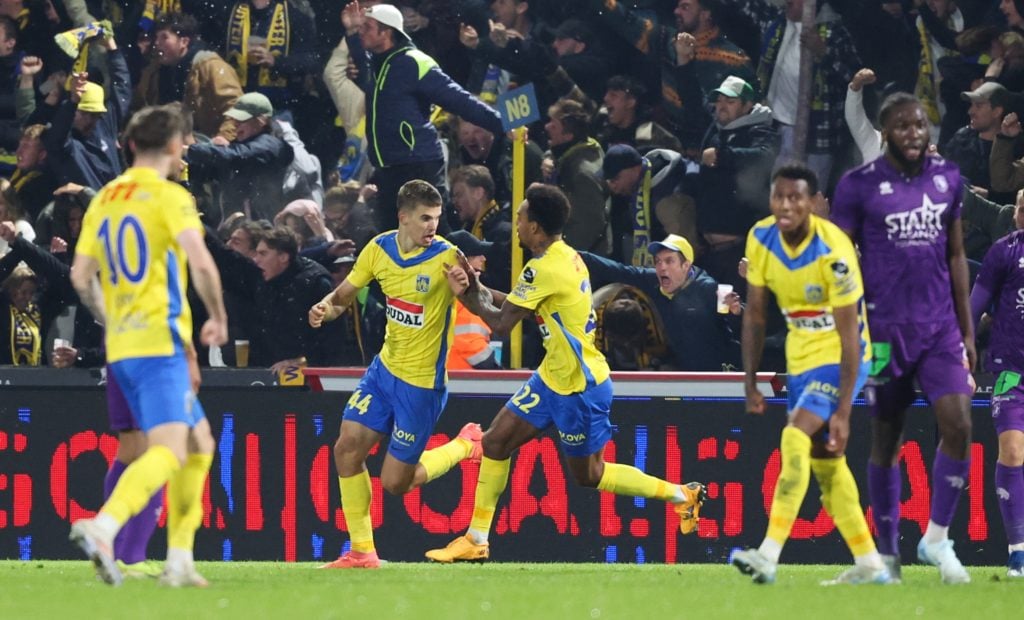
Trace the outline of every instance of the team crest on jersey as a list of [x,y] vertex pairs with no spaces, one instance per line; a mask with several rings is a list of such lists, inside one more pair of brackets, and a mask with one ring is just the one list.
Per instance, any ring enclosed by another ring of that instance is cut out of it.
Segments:
[[932,180],[936,188],[939,192],[947,192],[949,188],[948,182],[944,175],[935,175]]
[[811,284],[805,285],[805,298],[808,303],[817,304],[822,302],[824,297],[824,292],[822,286]]
[[879,191],[880,195],[888,195],[893,194],[894,190],[893,190],[891,182],[887,181],[884,181],[879,184]]
[[386,312],[388,320],[393,321],[407,327],[417,329],[421,329],[424,324],[424,306],[421,304],[417,304],[397,298],[387,297]]
[[417,275],[416,284],[416,288],[417,292],[423,293],[427,293],[429,291],[430,283],[430,277],[426,275]]

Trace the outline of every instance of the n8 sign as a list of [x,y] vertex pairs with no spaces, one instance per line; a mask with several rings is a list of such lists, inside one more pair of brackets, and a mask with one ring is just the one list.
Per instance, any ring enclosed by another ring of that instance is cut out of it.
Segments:
[[519,127],[528,125],[540,119],[537,101],[532,83],[507,92],[499,97],[498,104],[498,109],[501,116],[504,129],[508,131]]

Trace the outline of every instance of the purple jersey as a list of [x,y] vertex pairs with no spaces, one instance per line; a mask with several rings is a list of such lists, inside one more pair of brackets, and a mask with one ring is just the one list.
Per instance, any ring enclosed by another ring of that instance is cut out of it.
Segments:
[[846,174],[836,187],[831,220],[852,235],[860,250],[869,323],[919,323],[956,322],[947,257],[948,230],[954,221],[960,218],[962,185],[958,166],[937,156],[927,156],[920,175],[910,179],[898,171],[883,156]]
[[1024,231],[1016,231],[998,240],[987,252],[974,286],[981,287],[992,295],[995,302],[995,309],[989,351],[989,369],[993,371],[1012,370],[1018,372],[1024,371]]

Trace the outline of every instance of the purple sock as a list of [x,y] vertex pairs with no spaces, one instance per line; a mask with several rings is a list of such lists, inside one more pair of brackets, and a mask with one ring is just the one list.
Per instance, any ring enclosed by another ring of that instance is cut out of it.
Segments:
[[997,462],[995,470],[995,483],[997,497],[1009,545],[1024,543],[1024,467],[1010,467]]
[[869,462],[868,471],[868,485],[870,504],[873,510],[874,520],[877,530],[877,546],[879,554],[899,556],[899,529],[901,502],[901,473],[899,467],[884,467]]
[[163,495],[162,489],[153,495],[144,509],[126,522],[115,540],[115,557],[128,564],[140,562],[146,559],[146,552],[149,541],[156,527],[162,505]]
[[109,498],[119,479],[127,467],[127,464],[115,459],[109,469],[104,479],[104,500]]
[[931,504],[930,519],[939,526],[948,527],[952,520],[960,496],[967,483],[970,464],[970,460],[958,461],[944,454],[940,449],[936,454],[933,464],[932,477],[933,494]]

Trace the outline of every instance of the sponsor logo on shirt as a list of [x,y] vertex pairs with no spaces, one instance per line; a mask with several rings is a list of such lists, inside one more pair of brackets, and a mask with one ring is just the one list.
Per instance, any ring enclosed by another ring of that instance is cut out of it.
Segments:
[[1018,261],[1018,268],[1023,269],[1024,269],[1024,257],[1021,257]]
[[890,195],[894,193],[891,182],[887,181],[884,181],[879,184],[879,195]]
[[1016,298],[1015,309],[1021,312],[1022,319],[1024,316],[1024,288],[1020,288],[1017,292]]
[[387,300],[386,313],[389,320],[396,322],[404,326],[416,329],[421,329],[424,324],[424,306],[421,304],[416,304],[397,298],[389,297]]
[[531,267],[526,267],[522,273],[522,279],[526,282],[531,284],[534,282],[536,275],[536,271]]
[[818,332],[831,331],[835,329],[835,324],[834,319],[831,313],[825,310],[804,310],[800,311],[785,312],[786,320],[793,328],[809,331]]
[[948,206],[946,202],[934,203],[926,193],[922,196],[922,205],[918,208],[903,212],[889,214],[885,217],[888,239],[900,247],[924,245],[930,245],[938,239],[943,230],[942,215]]
[[543,318],[539,315],[535,315],[538,326],[543,339],[547,339],[550,338],[551,334],[550,330],[546,324]]
[[856,288],[856,282],[850,273],[850,268],[845,259],[839,258],[830,265],[831,270],[835,279],[836,286],[840,294],[845,295],[850,293]]

